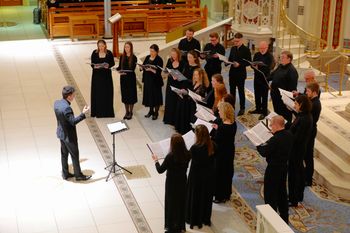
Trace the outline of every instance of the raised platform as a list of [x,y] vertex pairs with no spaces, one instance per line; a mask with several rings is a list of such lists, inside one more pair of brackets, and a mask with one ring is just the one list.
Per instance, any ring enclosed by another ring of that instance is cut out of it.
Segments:
[[315,146],[315,173],[314,177],[317,183],[324,185],[327,189],[340,198],[350,200],[350,120],[350,114],[345,112],[346,105],[350,102],[350,91],[345,91],[342,96],[338,96],[337,93],[322,93],[321,97],[322,109],[321,115],[318,124],[318,129],[317,138]]

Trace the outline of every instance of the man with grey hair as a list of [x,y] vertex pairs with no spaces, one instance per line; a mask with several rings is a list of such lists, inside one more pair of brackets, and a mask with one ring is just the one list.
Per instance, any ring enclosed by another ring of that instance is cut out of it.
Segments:
[[270,205],[275,211],[278,211],[282,219],[288,224],[288,210],[287,185],[286,183],[287,179],[288,164],[289,156],[291,152],[292,148],[293,136],[290,131],[285,129],[285,121],[283,117],[279,115],[272,117],[270,128],[273,135],[266,143],[257,146],[257,149],[261,156],[265,157],[268,165],[267,165],[264,177],[264,197],[265,203]]
[[[70,106],[75,97],[75,90],[73,86],[65,86],[62,90],[62,99],[55,101],[54,105],[54,109],[57,121],[57,129],[56,134],[58,139],[60,139],[61,147],[62,178],[65,180],[74,176],[77,181],[84,181],[90,179],[92,175],[84,175],[81,171],[79,159],[78,138],[77,140],[76,124],[85,119],[86,118],[85,113],[89,111],[90,107],[86,105],[83,109],[82,112],[79,116],[75,117],[72,108]],[[68,164],[68,156],[70,153],[73,165],[74,174],[69,173]]]

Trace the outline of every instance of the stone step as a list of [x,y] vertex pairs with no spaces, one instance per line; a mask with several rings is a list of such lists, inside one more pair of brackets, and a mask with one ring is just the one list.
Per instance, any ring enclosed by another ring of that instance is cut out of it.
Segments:
[[283,40],[284,45],[288,44],[290,39],[292,44],[299,44],[300,40],[300,37],[295,35],[290,36],[289,34],[285,34],[283,38],[281,33],[281,36],[276,39],[276,43],[279,45],[281,45]]
[[329,148],[324,144],[317,140],[315,142],[315,148],[314,157],[318,159],[321,163],[334,173],[340,177],[342,178],[350,181],[350,163],[348,163],[341,158],[336,154]]
[[[348,140],[336,132],[336,129],[329,127],[325,122],[324,124],[323,120],[319,120],[317,126],[318,124],[318,128],[317,139],[335,153],[339,157],[343,160],[349,164],[350,164],[350,157],[349,152],[350,145]],[[325,107],[322,111],[326,111]],[[334,121],[334,118],[330,118],[333,119]],[[323,114],[325,113],[320,113]]]
[[329,191],[338,196],[345,199],[350,200],[350,182],[343,178],[338,176],[331,170],[322,163],[319,159],[315,158],[314,162],[315,168],[314,177],[317,181],[319,183],[325,186]]

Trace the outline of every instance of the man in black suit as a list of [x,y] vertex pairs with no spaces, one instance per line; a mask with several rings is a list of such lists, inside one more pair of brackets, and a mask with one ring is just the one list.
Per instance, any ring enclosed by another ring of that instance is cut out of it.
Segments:
[[251,61],[251,53],[248,47],[243,44],[243,35],[238,32],[234,35],[233,43],[234,41],[234,46],[231,48],[230,53],[228,60],[233,63],[230,68],[229,73],[229,78],[230,92],[235,98],[236,94],[236,87],[238,88],[240,104],[240,109],[237,116],[243,115],[245,111],[245,80],[247,77],[246,67],[250,65],[247,61]]
[[268,95],[269,85],[266,78],[270,75],[271,68],[274,62],[274,58],[273,57],[268,50],[268,45],[266,41],[261,41],[259,44],[259,52],[254,54],[253,62],[262,62],[262,64],[252,66],[254,70],[254,86],[255,106],[255,110],[248,111],[248,113],[253,114],[260,114],[259,119],[260,120],[264,119],[267,115],[268,109],[267,110]]
[[273,136],[265,143],[258,146],[257,147],[258,152],[264,157],[265,157],[268,165],[267,166],[264,177],[264,197],[265,203],[270,205],[275,211],[278,211],[282,219],[288,224],[288,208],[287,187],[286,180],[287,182],[288,161],[292,148],[293,136],[290,131],[286,130],[284,124],[284,118],[278,115],[272,118],[271,123],[271,129]]
[[316,82],[309,82],[306,87],[306,93],[312,103],[312,107],[311,112],[313,119],[313,121],[311,133],[309,138],[309,142],[307,143],[305,157],[304,156],[305,168],[305,186],[312,186],[312,179],[314,171],[314,148],[315,140],[317,133],[317,122],[318,122],[322,107],[321,108],[321,103],[319,98],[320,92],[319,84]]
[[[75,97],[75,91],[74,87],[70,86],[64,86],[62,92],[62,100],[56,100],[54,104],[54,109],[57,121],[57,129],[56,133],[59,140],[60,138],[61,148],[62,177],[65,180],[75,176],[76,181],[82,181],[90,179],[92,175],[84,175],[81,171],[79,159],[78,138],[77,140],[76,124],[77,124],[86,118],[85,113],[89,111],[89,107],[85,106],[82,112],[79,116],[75,117],[72,108],[69,106]],[[69,173],[68,166],[68,154],[72,155],[71,156],[74,170],[74,174]]]
[[190,28],[186,30],[186,38],[181,39],[179,43],[178,48],[181,52],[183,61],[187,61],[187,55],[188,51],[193,50],[198,50],[200,51],[201,49],[199,41],[193,37],[194,35],[194,30],[191,28]]

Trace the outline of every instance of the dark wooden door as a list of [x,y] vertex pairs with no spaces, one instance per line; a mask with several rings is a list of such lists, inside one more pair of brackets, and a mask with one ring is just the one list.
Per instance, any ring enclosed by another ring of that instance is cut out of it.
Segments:
[[0,0],[0,6],[13,6],[22,5],[22,0]]

